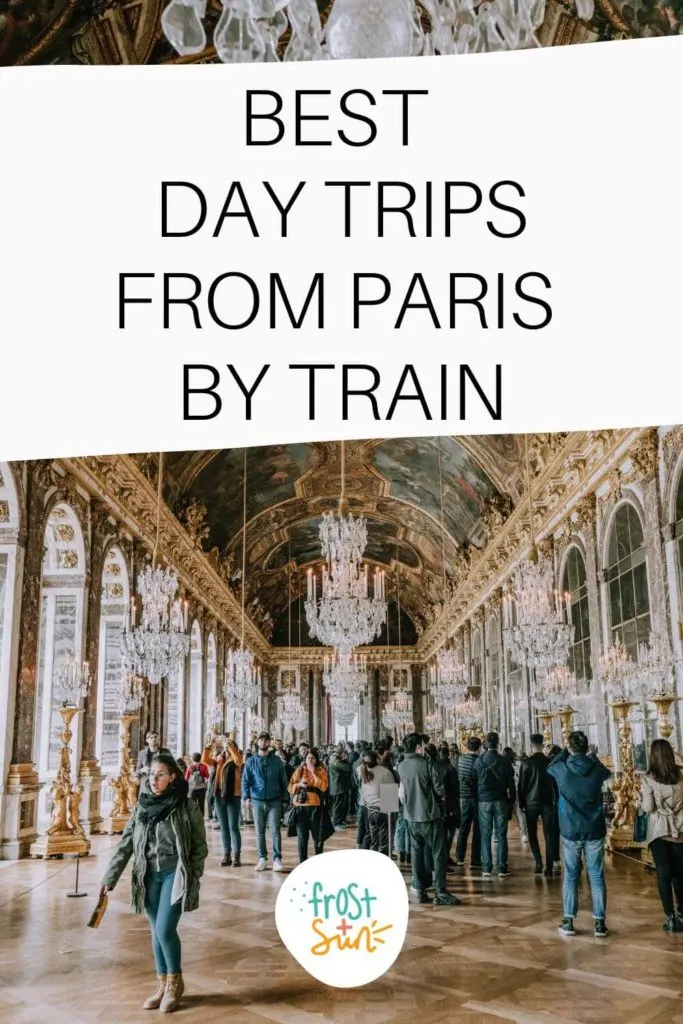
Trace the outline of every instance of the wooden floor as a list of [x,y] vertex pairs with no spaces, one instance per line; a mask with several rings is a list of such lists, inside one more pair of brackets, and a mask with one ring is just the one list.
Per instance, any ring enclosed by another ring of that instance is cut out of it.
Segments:
[[[560,882],[532,876],[530,856],[515,832],[511,842],[511,878],[486,881],[460,873],[452,878],[452,889],[464,899],[462,907],[413,906],[404,950],[390,973],[367,988],[347,991],[327,989],[307,975],[281,945],[274,924],[274,900],[282,878],[272,873],[254,874],[254,829],[245,829],[244,867],[236,870],[219,867],[218,833],[210,832],[211,851],[203,884],[200,910],[182,919],[183,967],[188,992],[178,1018],[190,1022],[228,1021],[232,1024],[315,1024],[353,1022],[357,1024],[492,1024],[508,1020],[522,1024],[683,1024],[683,936],[666,936],[661,930],[662,916],[652,877],[622,858],[608,867],[609,939],[594,940],[585,892],[577,925],[586,931],[572,940],[557,935],[561,915]],[[0,1020],[20,1024],[75,1024],[94,1021],[121,1024],[157,1018],[139,1009],[154,983],[148,926],[128,910],[128,874],[112,896],[103,925],[97,932],[85,927],[113,839],[102,837],[93,841],[94,856],[81,863],[81,885],[90,895],[82,901],[64,898],[73,885],[75,865],[70,861],[0,863]],[[355,831],[349,829],[333,838],[330,848],[352,845]],[[285,864],[294,864],[295,842],[285,839]]]

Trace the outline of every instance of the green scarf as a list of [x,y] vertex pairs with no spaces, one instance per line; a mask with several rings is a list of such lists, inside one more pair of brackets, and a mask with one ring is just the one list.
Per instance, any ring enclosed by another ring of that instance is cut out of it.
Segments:
[[186,800],[188,788],[184,780],[178,780],[162,794],[157,796],[145,790],[141,792],[139,797],[137,817],[139,822],[145,825],[154,826],[168,817],[172,812]]

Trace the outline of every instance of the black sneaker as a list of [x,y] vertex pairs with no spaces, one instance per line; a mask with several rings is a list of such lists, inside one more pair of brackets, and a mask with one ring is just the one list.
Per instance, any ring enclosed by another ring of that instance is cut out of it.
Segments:
[[594,928],[594,936],[597,938],[602,938],[608,936],[608,930],[606,924],[605,919],[595,919]]
[[561,934],[569,936],[573,936],[576,934],[574,929],[573,918],[565,917],[560,925],[558,929]]
[[225,854],[221,862],[221,866],[231,866],[232,864],[232,858],[231,854]]
[[663,931],[670,933],[675,933],[679,931],[678,921],[675,915],[668,915],[663,925]]
[[543,868],[542,864],[536,864],[535,867],[534,873],[535,875],[539,875],[543,873]]
[[428,893],[424,890],[422,890],[417,893],[417,902],[421,904],[425,904],[429,902],[429,898]]
[[547,867],[543,872],[544,877],[547,878],[552,878],[554,877],[552,868],[548,869]]
[[505,868],[498,871],[498,877],[500,878],[504,878],[510,876],[510,872],[508,868]]
[[436,893],[432,901],[434,905],[460,905],[462,901],[456,896],[454,894],[444,891]]

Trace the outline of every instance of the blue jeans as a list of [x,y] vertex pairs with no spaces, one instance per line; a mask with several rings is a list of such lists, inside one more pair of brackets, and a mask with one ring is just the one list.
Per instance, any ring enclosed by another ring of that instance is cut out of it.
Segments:
[[252,801],[257,842],[257,850],[259,858],[267,859],[267,851],[265,835],[267,822],[271,834],[273,847],[273,860],[281,860],[281,799],[267,801],[259,800]]
[[172,906],[171,898],[175,874],[175,869],[160,872],[148,871],[145,880],[145,910],[151,927],[153,950],[158,974],[176,974],[181,972],[181,945],[177,930],[182,911],[182,899]]
[[507,834],[509,815],[509,803],[503,799],[496,801],[479,802],[478,808],[481,844],[481,860],[483,872],[491,872],[493,868],[492,841],[494,830],[497,840],[497,871],[508,871],[508,843]]
[[214,805],[220,828],[224,855],[241,853],[241,835],[239,826],[241,800],[237,797],[231,802],[226,802],[219,797],[215,797]]
[[604,871],[604,839],[571,841],[562,837],[561,842],[564,871],[563,878],[563,904],[565,917],[574,918],[578,915],[578,892],[583,856],[590,885],[593,915],[594,919],[605,919],[607,898]]

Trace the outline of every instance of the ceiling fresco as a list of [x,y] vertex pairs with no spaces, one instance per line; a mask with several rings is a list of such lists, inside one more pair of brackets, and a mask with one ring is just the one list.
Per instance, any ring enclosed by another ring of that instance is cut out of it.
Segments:
[[[441,469],[444,497],[444,534],[441,523],[438,440],[434,438],[351,441],[345,444],[345,488],[351,513],[368,518],[367,561],[386,567],[393,588],[395,571],[401,569],[401,605],[418,633],[427,626],[457,581],[464,559],[486,541],[483,513],[488,503],[505,498],[511,509],[519,490],[520,468],[518,443],[516,438],[497,437],[441,438]],[[247,578],[248,612],[269,639],[279,627],[287,607],[286,571],[289,559],[303,587],[303,569],[321,562],[318,529],[322,513],[337,509],[342,483],[340,442],[319,443],[250,448],[247,457]],[[243,449],[171,453],[165,457],[164,488],[166,499],[193,538],[238,596],[241,588]]]
[[[439,523],[441,522],[441,505],[439,459],[439,442],[432,438],[394,439],[380,442],[375,449],[373,464],[381,474],[391,481],[391,495],[422,509]],[[444,525],[453,539],[461,545],[482,540],[479,518],[485,501],[493,495],[495,488],[486,474],[460,444],[451,438],[442,438],[441,443],[441,474],[443,485],[443,507]]]

